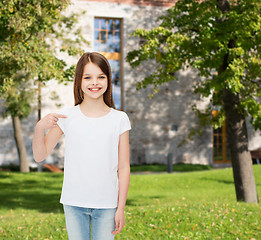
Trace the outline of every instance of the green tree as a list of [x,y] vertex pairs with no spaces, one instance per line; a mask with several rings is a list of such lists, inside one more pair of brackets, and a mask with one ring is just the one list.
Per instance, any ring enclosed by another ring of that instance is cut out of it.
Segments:
[[[195,84],[195,92],[205,97],[211,97],[211,105],[203,112],[194,108],[201,122],[205,124],[211,124],[216,128],[222,126],[226,118],[230,147],[237,201],[257,202],[258,200],[252,165],[251,155],[248,149],[248,139],[245,118],[249,116],[255,129],[261,129],[261,105],[259,101],[261,94],[260,80],[261,72],[261,2],[257,0],[182,0],[176,2],[175,6],[167,10],[165,15],[160,18],[159,26],[148,31],[141,29],[136,30],[133,35],[142,39],[142,43],[139,49],[128,52],[127,60],[133,68],[150,59],[155,59],[157,66],[155,72],[136,85],[139,89],[153,83],[156,89],[164,82],[170,81],[175,78],[174,73],[179,70],[189,67],[196,69],[201,80]],[[217,118],[212,118],[211,113],[213,104],[221,105]]]
[[20,124],[20,119],[25,118],[31,113],[33,105],[37,96],[37,87],[39,84],[44,85],[49,79],[55,79],[62,83],[73,79],[73,66],[68,67],[65,61],[58,58],[56,54],[60,51],[64,52],[69,56],[77,55],[82,53],[81,45],[87,42],[82,38],[80,30],[76,27],[77,21],[77,15],[66,16],[62,14],[70,2],[66,0],[44,0],[40,1],[34,0],[4,0],[0,2],[0,90],[1,96],[5,110],[4,116],[11,115],[14,129],[14,135],[16,142],[20,163],[20,170],[27,173],[29,169],[25,147],[23,141],[22,130]]

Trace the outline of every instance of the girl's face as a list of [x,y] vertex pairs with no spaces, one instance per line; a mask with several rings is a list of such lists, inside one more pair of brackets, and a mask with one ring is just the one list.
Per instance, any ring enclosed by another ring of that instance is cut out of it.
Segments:
[[98,66],[98,65],[91,63],[87,63],[89,64],[86,64],[83,70],[83,75],[82,79],[81,88],[84,94],[84,99],[97,99],[101,98],[107,89],[108,84],[108,80],[107,77]]

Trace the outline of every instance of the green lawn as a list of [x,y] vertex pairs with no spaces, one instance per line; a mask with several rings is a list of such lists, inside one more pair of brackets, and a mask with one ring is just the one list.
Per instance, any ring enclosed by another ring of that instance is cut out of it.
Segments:
[[[248,204],[236,202],[231,168],[227,169],[167,174],[137,175],[132,175],[126,210],[126,225],[123,231],[116,239],[144,240],[187,239],[232,239],[236,240],[247,239],[256,240],[261,239],[261,204]],[[67,238],[62,207],[59,203],[63,174],[45,173],[32,173],[28,174],[0,172],[0,239],[55,239],[59,240]],[[261,166],[254,166],[257,187],[259,196],[261,196]]]
[[[179,163],[177,164],[173,164],[172,168],[173,172],[180,172],[195,171],[206,170],[210,170],[211,168],[212,167],[208,165],[194,164],[187,164]],[[131,166],[131,172],[147,172],[145,171],[154,172],[166,172],[168,171],[167,166],[166,164],[157,164],[149,165],[143,164],[145,165],[137,165]]]

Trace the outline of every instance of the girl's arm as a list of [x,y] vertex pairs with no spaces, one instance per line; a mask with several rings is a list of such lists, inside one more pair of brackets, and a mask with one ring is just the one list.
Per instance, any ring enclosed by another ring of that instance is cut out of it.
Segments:
[[[59,140],[63,133],[59,126],[58,128],[57,121],[61,118],[66,118],[66,116],[64,115],[52,113],[53,114],[49,114],[39,121],[36,125],[33,140],[33,152],[34,158],[36,162],[40,162],[44,160],[50,153],[53,149]],[[45,135],[45,130],[48,130],[46,129],[50,129],[50,130],[46,136]]]
[[126,202],[128,191],[130,179],[130,173],[129,152],[129,131],[127,131],[120,135],[118,151],[118,165],[119,187],[119,192],[118,205],[117,210],[115,216],[115,221],[116,229],[111,233],[115,234],[120,233],[123,228],[125,224],[124,210]]

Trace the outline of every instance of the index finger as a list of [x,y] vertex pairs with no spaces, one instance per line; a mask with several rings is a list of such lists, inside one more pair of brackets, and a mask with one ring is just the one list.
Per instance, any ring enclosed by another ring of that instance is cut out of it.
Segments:
[[54,114],[55,117],[60,118],[67,118],[67,116],[66,115],[58,114]]

